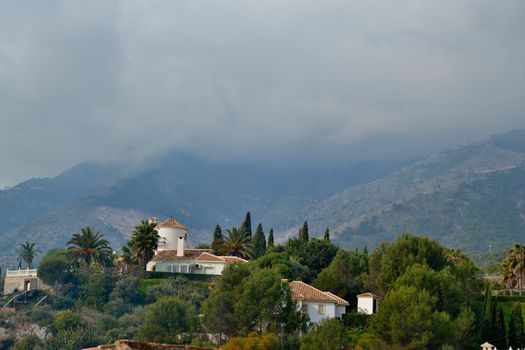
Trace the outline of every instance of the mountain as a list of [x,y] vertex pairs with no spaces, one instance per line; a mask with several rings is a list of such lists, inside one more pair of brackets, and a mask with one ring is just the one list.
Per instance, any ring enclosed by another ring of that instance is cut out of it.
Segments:
[[304,207],[349,186],[367,182],[380,177],[406,164],[406,160],[386,163],[363,162],[354,164],[347,164],[334,168],[307,167],[299,168],[270,166],[266,167],[246,162],[222,162],[212,161],[175,152],[167,152],[139,162],[123,160],[111,162],[86,162],[70,169],[55,178],[33,179],[8,189],[0,191],[0,266],[16,266],[16,247],[27,240],[37,243],[42,252],[53,247],[64,247],[71,235],[86,226],[91,226],[104,233],[116,251],[126,242],[133,228],[140,220],[153,216],[163,219],[173,216],[189,227],[191,240],[195,243],[210,241],[215,223],[227,228],[239,225],[246,211],[251,210],[254,224],[260,221],[277,229],[283,229],[303,219],[300,215]]
[[452,247],[462,248],[471,253],[487,252],[490,245],[492,249],[505,249],[516,242],[525,240],[525,130],[519,130],[489,138],[481,142],[455,148],[434,155],[382,178],[363,185],[351,187],[310,206],[304,213],[314,231],[321,232],[326,227],[330,227],[338,243],[346,247],[374,247],[381,241],[394,239],[399,233],[407,230],[432,237]]

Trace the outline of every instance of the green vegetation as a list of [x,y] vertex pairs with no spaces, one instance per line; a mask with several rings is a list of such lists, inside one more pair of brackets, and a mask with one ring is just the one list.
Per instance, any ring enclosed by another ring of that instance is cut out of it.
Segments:
[[[521,343],[525,337],[522,312],[525,296],[496,296],[481,277],[481,272],[462,251],[447,248],[428,238],[404,232],[395,242],[383,243],[369,254],[367,249],[342,250],[331,242],[328,230],[318,236],[310,235],[306,221],[299,235],[267,249],[262,223],[258,225],[251,241],[242,227],[229,229],[225,240],[219,225],[214,229],[213,250],[248,258],[249,262],[229,264],[221,276],[215,277],[143,271],[157,234],[149,223],[142,221],[135,229],[130,241],[119,258],[96,251],[98,246],[103,251],[111,250],[102,234],[85,229],[69,241],[69,250],[54,249],[44,255],[38,268],[41,278],[54,289],[44,305],[17,314],[19,322],[36,323],[50,330],[51,336],[46,340],[30,337],[1,340],[20,349],[76,349],[115,341],[122,338],[181,344],[221,344],[223,349],[394,349],[405,350],[477,349],[484,340],[502,347]],[[342,319],[328,319],[313,325],[293,300],[287,280],[300,280],[348,300],[350,305]],[[502,277],[513,272],[513,282],[495,288],[515,289],[522,269],[520,247],[509,251],[501,266]],[[378,296],[380,307],[374,316],[356,313],[356,294],[371,292]]]
[[32,267],[32,263],[36,255],[41,252],[40,250],[35,248],[36,243],[31,243],[28,241],[23,244],[20,244],[18,249],[17,250],[19,265],[21,265],[23,261],[26,265],[26,268],[31,269]]

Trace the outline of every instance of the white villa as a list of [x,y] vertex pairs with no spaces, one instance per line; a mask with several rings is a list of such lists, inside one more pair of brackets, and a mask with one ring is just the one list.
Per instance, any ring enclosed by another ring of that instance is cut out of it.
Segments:
[[7,269],[5,276],[4,287],[3,294],[10,294],[16,292],[20,292],[37,289],[46,289],[50,288],[40,280],[37,275],[37,269],[19,269],[13,270]]
[[186,249],[188,230],[186,227],[174,219],[169,219],[155,226],[158,232],[160,237],[157,251],[154,257],[146,266],[146,271],[153,271],[194,274],[221,275],[223,270],[228,264],[236,262],[247,262],[244,259],[232,256],[219,256],[212,254],[210,249]]
[[308,314],[311,322],[314,323],[318,322],[326,318],[340,318],[346,312],[346,308],[349,304],[347,301],[330,292],[324,292],[305,283],[300,281],[293,281],[288,283],[290,289],[292,294],[292,300],[297,301],[301,311]]

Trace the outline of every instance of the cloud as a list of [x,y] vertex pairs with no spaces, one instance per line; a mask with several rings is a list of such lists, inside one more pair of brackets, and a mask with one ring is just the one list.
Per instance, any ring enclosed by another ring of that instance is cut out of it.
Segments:
[[494,3],[490,1],[361,1],[236,1],[83,1],[39,2],[0,1],[0,162],[7,165],[0,176],[0,183],[11,184],[29,177],[52,175],[81,160],[115,157],[127,152],[143,155],[170,147],[217,158],[250,157],[265,161],[316,157],[319,161],[420,154],[525,125],[524,111],[525,89],[525,58],[524,25],[525,5],[521,0]]

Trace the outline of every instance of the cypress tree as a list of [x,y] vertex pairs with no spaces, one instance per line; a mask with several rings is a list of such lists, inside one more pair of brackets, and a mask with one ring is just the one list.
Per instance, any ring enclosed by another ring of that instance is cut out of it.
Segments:
[[368,257],[368,249],[366,244],[363,250],[363,254]]
[[330,242],[330,235],[329,228],[326,228],[325,232],[324,233],[324,238],[323,236],[324,241],[329,242]]
[[485,296],[483,314],[481,329],[482,340],[491,342],[497,335],[494,328],[495,314],[495,304],[492,299],[490,286],[489,288],[488,284],[485,291]]
[[267,248],[268,250],[274,247],[274,241],[273,228],[271,228],[269,232],[268,239]]
[[515,349],[521,348],[525,346],[525,333],[523,320],[521,307],[521,303],[515,302],[511,310],[509,325],[508,339],[509,343],[508,345]]
[[497,303],[498,302],[493,302],[493,308],[495,309],[494,318],[494,331],[492,341],[491,343],[498,349],[508,349],[507,336],[504,320],[503,310],[501,304]]
[[309,238],[308,227],[307,221],[305,221],[302,227],[299,231],[299,239],[305,242],[308,241]]
[[266,241],[261,222],[259,223],[256,229],[256,231],[253,240],[253,246],[254,250],[253,252],[253,256],[255,259],[265,254],[266,252]]
[[213,254],[220,255],[224,254],[224,239],[222,235],[222,231],[221,227],[217,224],[215,228],[213,236],[212,249]]
[[251,215],[249,211],[246,214],[245,218],[240,227],[240,230],[245,232],[244,233],[248,236],[251,242],[252,238],[252,232]]

